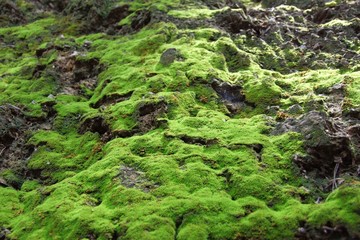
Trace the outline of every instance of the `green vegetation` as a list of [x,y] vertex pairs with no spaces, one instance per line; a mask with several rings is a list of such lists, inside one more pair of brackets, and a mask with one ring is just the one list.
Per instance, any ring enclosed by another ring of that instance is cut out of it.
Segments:
[[[82,34],[63,17],[58,14],[26,24],[0,29],[0,106],[11,104],[21,108],[26,117],[37,122],[25,132],[26,146],[31,146],[34,150],[25,162],[27,175],[18,180],[19,173],[0,168],[0,226],[10,230],[9,239],[254,239],[294,239],[298,229],[304,225],[315,231],[325,225],[345,227],[351,236],[360,236],[360,183],[358,178],[352,177],[331,193],[319,192],[312,180],[304,178],[293,160],[295,155],[305,155],[304,138],[300,133],[290,132],[274,136],[271,132],[277,118],[284,119],[291,117],[290,113],[280,115],[295,103],[310,111],[310,103],[326,101],[323,93],[336,84],[341,83],[346,85],[344,109],[360,107],[360,76],[355,67],[347,70],[325,68],[288,73],[282,70],[299,65],[298,50],[282,50],[285,59],[292,60],[280,65],[274,60],[276,53],[272,45],[265,43],[260,48],[257,41],[238,35],[234,37],[221,30],[209,27],[182,30],[173,23],[151,22],[140,30],[124,35],[109,35],[105,33]],[[118,1],[117,6],[129,3],[132,14],[141,9],[159,10],[179,19],[210,19],[223,9],[213,10],[199,3],[183,7],[188,1]],[[236,93],[244,97],[238,111],[232,111],[212,85],[215,80],[242,88]],[[175,60],[166,66],[160,63],[161,55],[170,48],[176,49]],[[75,14],[80,10],[79,1],[72,1],[65,11]],[[101,9],[99,15],[106,16],[111,8],[110,3]],[[131,15],[121,20],[120,25],[131,25]],[[11,188],[11,182],[23,182],[19,189]],[[324,26],[350,23],[333,20]],[[89,73],[100,66],[103,70],[93,76]],[[275,112],[268,112],[268,106],[280,106]],[[99,65],[85,65],[95,59]],[[315,204],[318,197],[325,199]],[[50,128],[44,127],[49,122]]]

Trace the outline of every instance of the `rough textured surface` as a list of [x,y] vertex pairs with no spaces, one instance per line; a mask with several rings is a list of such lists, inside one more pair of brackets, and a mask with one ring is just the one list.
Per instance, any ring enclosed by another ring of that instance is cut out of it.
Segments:
[[0,0],[0,239],[277,239],[360,239],[360,217],[360,12],[359,1],[300,1],[200,0],[116,1]]

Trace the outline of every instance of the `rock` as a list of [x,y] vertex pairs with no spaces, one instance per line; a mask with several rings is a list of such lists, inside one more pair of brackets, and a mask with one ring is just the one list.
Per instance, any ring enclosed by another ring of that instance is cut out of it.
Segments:
[[308,155],[307,157],[300,157],[298,156],[294,159],[296,164],[301,168],[309,172],[315,171],[315,174],[320,177],[332,177],[336,161],[340,159],[342,168],[348,168],[360,162],[359,155],[359,145],[356,146],[360,138],[359,134],[354,134],[358,129],[357,127],[353,126],[349,128],[345,122],[338,118],[332,118],[323,112],[312,111],[301,116],[297,119],[292,118],[288,119],[281,123],[278,123],[272,133],[275,134],[280,134],[291,131],[301,133],[304,138],[304,145]]
[[160,59],[160,63],[164,65],[165,66],[167,66],[173,63],[176,59],[178,53],[177,49],[173,48],[172,48],[165,50],[162,54]]
[[10,230],[4,227],[1,227],[0,230],[0,238],[1,240],[5,240],[9,238],[7,237],[11,232]]
[[216,15],[215,19],[217,24],[218,25],[223,28],[232,33],[240,33],[241,30],[254,29],[256,29],[256,27],[253,23],[250,17],[242,10],[232,11],[231,9],[229,10],[223,11]]

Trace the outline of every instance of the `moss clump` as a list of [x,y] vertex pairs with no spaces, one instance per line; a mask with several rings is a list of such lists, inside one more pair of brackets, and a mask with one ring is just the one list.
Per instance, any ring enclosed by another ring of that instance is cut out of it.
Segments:
[[228,39],[219,39],[217,42],[217,48],[225,57],[227,65],[227,67],[230,72],[237,72],[244,69],[248,68],[251,64],[251,58],[249,54],[239,49]]

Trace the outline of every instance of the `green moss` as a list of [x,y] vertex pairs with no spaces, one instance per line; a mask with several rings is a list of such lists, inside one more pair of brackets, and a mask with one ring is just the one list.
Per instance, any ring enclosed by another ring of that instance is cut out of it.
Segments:
[[358,212],[356,212],[359,207],[360,200],[359,197],[360,188],[359,186],[359,182],[355,181],[349,186],[345,186],[341,187],[330,194],[324,203],[319,204],[311,213],[309,217],[309,223],[314,226],[318,228],[324,225],[329,224],[339,224],[344,225],[348,227],[350,231],[356,233],[360,226],[360,216]]
[[[267,43],[245,35],[231,36],[215,28],[179,29],[172,23],[150,23],[136,33],[110,36],[103,33],[74,36],[81,28],[76,22],[70,25],[68,17],[41,19],[25,26],[0,29],[5,44],[0,47],[3,59],[0,63],[0,104],[12,103],[25,107],[27,116],[46,116],[40,104],[52,101],[56,112],[49,131],[34,129],[28,142],[35,150],[27,161],[27,169],[35,179],[21,179],[22,189],[0,188],[0,225],[12,230],[9,239],[175,239],[294,239],[299,226],[305,222],[312,228],[319,228],[328,223],[345,226],[351,235],[357,236],[359,227],[358,202],[358,183],[349,181],[328,196],[324,203],[313,204],[318,196],[312,182],[302,178],[292,159],[295,154],[304,154],[302,137],[295,132],[273,137],[270,133],[275,120],[265,114],[267,106],[278,105],[281,111],[296,103],[308,110],[310,102],[326,101],[324,94],[336,83],[346,84],[346,108],[359,106],[359,73],[350,69],[347,73],[336,70],[312,70],[281,75],[291,68],[302,69],[300,51],[293,49],[278,49],[275,45],[283,43],[284,37],[274,34]],[[105,68],[98,78],[96,87],[84,96],[57,93],[60,84],[48,71],[36,77],[32,74],[37,65],[50,65],[61,53],[55,48],[36,58],[36,51],[54,46],[83,50],[82,59],[98,59]],[[181,1],[147,1],[137,0],[118,3],[130,5],[131,14],[119,23],[120,26],[130,25],[140,10],[158,10],[179,18],[207,19],[217,12],[204,7],[205,2]],[[234,116],[228,111],[211,85],[214,78],[240,86],[245,97],[244,107]],[[166,110],[160,115],[150,111],[142,116],[145,120],[162,122],[157,128],[139,132],[139,107],[157,103],[166,104]],[[79,128],[86,129],[85,120],[100,116],[108,122],[113,139],[90,132],[79,134]],[[174,62],[165,66],[159,62],[162,55],[168,48],[175,48],[177,53]],[[19,178],[8,170],[1,173],[3,180],[19,182]],[[72,1],[67,11],[72,12],[91,3]],[[104,17],[108,9],[105,4],[96,13]],[[91,42],[89,49],[82,48],[86,40]],[[7,45],[12,41],[16,41],[14,48]],[[127,134],[117,137],[118,132]]]
[[231,72],[236,72],[240,70],[248,68],[251,64],[251,59],[250,54],[247,53],[239,49],[234,45],[230,39],[224,38],[222,38],[217,41],[217,48],[225,57],[227,65],[228,70]]
[[[34,170],[41,171],[41,177],[51,182],[57,182],[74,175],[80,170],[89,166],[101,156],[99,152],[100,144],[97,142],[98,138],[95,134],[89,133],[81,136],[77,135],[72,135],[62,136],[56,132],[46,131],[38,131],[29,141],[29,143],[39,147],[30,159],[28,165],[29,169]],[[73,147],[77,144],[77,148]]]
[[19,199],[19,192],[11,188],[8,188],[0,187],[0,194],[1,198],[0,205],[0,225],[2,226],[9,227],[10,225],[10,221],[20,214],[22,213],[22,205]]

